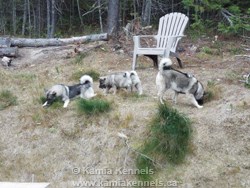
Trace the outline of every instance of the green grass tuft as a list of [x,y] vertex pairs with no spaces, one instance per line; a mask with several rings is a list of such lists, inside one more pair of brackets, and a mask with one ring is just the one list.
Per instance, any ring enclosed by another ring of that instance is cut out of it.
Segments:
[[76,72],[72,74],[71,78],[72,80],[79,81],[80,77],[84,75],[88,75],[92,77],[93,79],[93,81],[98,81],[100,76],[100,73],[99,73],[94,70],[80,70],[76,71]]
[[208,81],[207,83],[207,87],[205,96],[204,100],[205,104],[207,102],[213,101],[211,100],[216,100],[220,98],[221,90],[221,88],[213,81]]
[[18,105],[17,104],[17,97],[12,94],[9,90],[2,90],[0,93],[0,110],[2,110],[10,106]]
[[87,57],[88,53],[80,53],[80,54],[76,56],[73,62],[73,63],[78,64],[80,64],[84,62],[82,60],[86,57]]
[[98,81],[100,76],[100,73],[99,73],[94,70],[88,70],[84,72],[83,75],[85,74],[91,76],[92,77],[94,81]]
[[153,149],[160,152],[166,156],[168,160],[168,162],[176,164],[183,162],[184,159],[188,150],[188,146],[190,141],[191,132],[191,121],[184,115],[180,113],[176,110],[166,105],[160,105],[159,108],[158,113],[156,117],[153,121],[151,127],[154,136],[153,139],[154,145],[158,147]]
[[207,54],[212,55],[213,55],[213,50],[209,47],[205,46],[201,48],[201,51]]
[[137,101],[139,99],[143,99],[147,97],[147,95],[145,94],[140,95],[136,92],[138,91],[129,92],[125,91],[123,92],[121,92],[120,95],[123,99],[127,100],[129,97],[129,99]]
[[250,77],[249,75],[246,79],[245,83],[245,87],[249,89],[250,89]]
[[152,161],[145,157],[141,155],[137,157],[136,161],[136,165],[139,170],[143,172],[146,172],[146,173],[137,174],[140,181],[151,181],[153,180],[152,175],[153,174],[147,173],[148,172],[146,171],[150,171],[154,172],[156,168],[155,167],[152,162]]
[[83,113],[89,115],[94,115],[102,113],[107,112],[110,110],[111,110],[111,103],[108,101],[101,99],[90,99],[92,100],[79,99],[77,102],[78,107],[78,111],[80,114]]
[[230,53],[234,55],[240,54],[244,51],[240,48],[238,47],[231,47],[233,48],[229,49]]
[[[190,143],[192,131],[191,126],[191,121],[184,115],[180,113],[176,110],[164,104],[165,105],[159,105],[157,113],[153,119],[150,126],[150,134],[142,148],[141,153],[142,153],[157,161],[162,161],[163,163],[167,163],[175,165],[183,162],[187,153],[189,153],[191,148]],[[154,168],[153,162],[142,156],[138,156],[136,163],[138,169]],[[142,174],[138,175],[140,180],[147,180],[151,179],[150,174]]]
[[249,89],[250,89],[250,84],[245,83],[245,87]]

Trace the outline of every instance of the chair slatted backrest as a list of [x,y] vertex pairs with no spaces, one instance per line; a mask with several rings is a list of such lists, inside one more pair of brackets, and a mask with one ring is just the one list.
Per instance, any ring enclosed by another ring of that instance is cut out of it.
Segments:
[[[166,14],[166,15],[160,18],[158,31],[157,38],[157,48],[166,48],[166,46],[168,43],[168,36],[182,36],[185,29],[189,19],[185,14],[175,12],[175,13]],[[173,51],[175,52],[178,42],[180,39],[181,38],[177,38],[177,40],[173,42],[171,49],[171,51]]]

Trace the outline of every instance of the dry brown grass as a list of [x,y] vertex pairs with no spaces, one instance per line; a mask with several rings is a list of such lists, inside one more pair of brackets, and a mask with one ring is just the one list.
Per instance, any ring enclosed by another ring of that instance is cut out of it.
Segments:
[[[78,175],[72,174],[72,168],[77,167],[83,168],[90,167],[96,169],[110,168],[117,169],[123,167],[127,169],[135,169],[135,162],[136,154],[127,149],[123,139],[118,137],[116,133],[121,132],[128,136],[130,146],[134,149],[138,149],[142,145],[147,134],[148,123],[156,111],[158,102],[155,89],[155,77],[158,71],[153,69],[151,61],[145,58],[140,58],[140,68],[136,69],[141,78],[144,94],[141,98],[134,94],[128,94],[122,91],[117,93],[117,95],[109,94],[106,97],[98,87],[98,82],[94,82],[94,89],[98,94],[98,98],[102,98],[113,102],[113,108],[109,113],[92,117],[77,114],[77,100],[71,100],[68,107],[64,109],[60,105],[56,108],[42,108],[41,98],[44,94],[44,88],[48,88],[55,84],[61,83],[70,85],[75,83],[71,76],[79,69],[87,70],[96,70],[101,76],[113,71],[130,70],[132,58],[126,54],[117,54],[111,51],[107,45],[108,53],[100,50],[89,53],[80,64],[73,63],[73,59],[64,59],[70,48],[62,50],[54,50],[58,48],[46,48],[46,53],[42,53],[44,49],[20,49],[21,57],[14,60],[16,67],[8,69],[0,69],[0,78],[1,82],[0,89],[8,89],[17,96],[18,105],[10,107],[0,112],[1,131],[0,136],[0,181],[30,181],[33,173],[36,181],[46,181],[51,182],[53,188],[72,187],[72,180],[116,180],[121,179],[136,180],[136,175],[88,175],[82,173]],[[184,183],[191,183],[194,187],[197,185],[214,187],[218,185],[240,185],[241,181],[246,181],[250,175],[246,167],[249,156],[247,150],[249,143],[244,141],[249,140],[249,108],[228,110],[231,103],[235,107],[241,100],[249,104],[249,89],[240,86],[234,82],[230,83],[222,81],[228,71],[220,68],[220,72],[216,71],[216,63],[211,67],[205,62],[206,69],[200,69],[203,65],[191,63],[182,71],[194,73],[202,83],[219,78],[218,85],[223,91],[218,93],[219,97],[204,105],[203,110],[198,110],[189,104],[182,94],[178,99],[178,104],[174,107],[183,113],[187,114],[193,122],[195,134],[194,138],[195,150],[194,155],[190,156],[185,164],[181,166],[164,169],[155,178],[162,180],[178,180]],[[227,170],[227,164],[241,168],[232,172]],[[171,98],[171,92],[166,92],[167,101]],[[208,182],[201,181],[205,178],[209,178]],[[236,120],[231,122],[227,121],[229,118]],[[230,172],[230,173],[219,174],[219,172]],[[225,179],[230,180],[225,184]],[[182,54],[184,61],[186,56]]]
[[207,82],[206,93],[204,102],[207,103],[205,102],[209,102],[213,100],[217,100],[220,99],[221,95],[222,97],[222,88],[220,87],[221,86],[215,83],[217,82],[213,81],[209,81]]

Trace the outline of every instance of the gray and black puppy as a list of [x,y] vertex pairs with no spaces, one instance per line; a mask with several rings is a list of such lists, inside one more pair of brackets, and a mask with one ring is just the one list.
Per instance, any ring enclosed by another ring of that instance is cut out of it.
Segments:
[[97,95],[94,93],[93,86],[93,81],[92,77],[91,77],[88,75],[83,75],[80,79],[80,85],[81,83],[84,87],[81,88],[81,92],[80,97],[85,99],[89,99]]
[[161,103],[163,103],[163,96],[166,90],[168,89],[172,89],[175,93],[173,100],[176,104],[177,100],[177,97],[179,93],[186,94],[190,94],[191,98],[191,102],[198,108],[202,108],[203,100],[205,92],[203,86],[193,75],[176,70],[172,67],[172,61],[168,58],[163,58],[160,62],[159,67],[159,71],[156,77],[156,83],[158,91],[158,96],[160,100]]
[[71,99],[79,95],[83,98],[89,98],[93,97],[94,93],[92,93],[93,89],[90,91],[91,95],[90,93],[89,95],[89,88],[92,88],[93,81],[92,78],[86,75],[85,75],[80,79],[80,83],[75,85],[69,86],[62,84],[58,84],[53,86],[48,90],[45,92],[46,96],[46,101],[43,105],[43,107],[51,105],[55,100],[58,97],[60,97],[64,103],[63,107],[66,108],[68,105]]
[[142,87],[140,79],[136,71],[130,71],[130,76],[132,83],[131,90],[132,92],[133,88],[137,88],[136,89],[139,95],[142,95],[143,91],[142,92]]
[[128,72],[118,72],[105,76],[99,78],[99,88],[104,89],[105,89],[105,93],[108,94],[109,91],[112,87],[114,90],[113,94],[116,94],[117,89],[124,88],[131,91],[132,82],[130,77],[130,73]]
[[47,90],[45,94],[46,94],[46,101],[43,105],[43,107],[51,105],[56,99],[58,97],[60,97],[64,103],[63,107],[65,108],[67,107],[69,103],[71,98],[73,98],[78,95],[80,95],[82,86],[81,84],[77,84],[72,86],[67,86],[63,84],[58,84],[53,86],[48,90]]

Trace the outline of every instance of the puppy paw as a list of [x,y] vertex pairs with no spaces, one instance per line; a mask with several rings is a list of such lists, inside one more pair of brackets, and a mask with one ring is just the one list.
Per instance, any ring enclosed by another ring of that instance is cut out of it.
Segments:
[[44,107],[47,106],[47,102],[48,104],[47,100],[42,106]]
[[163,104],[164,104],[164,102],[163,98],[160,98],[160,103]]

